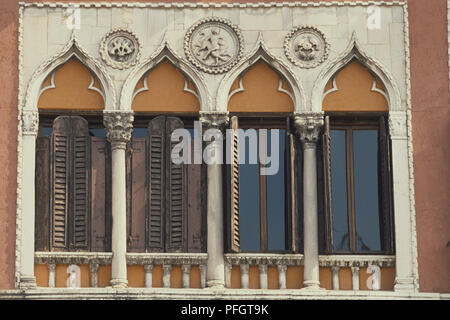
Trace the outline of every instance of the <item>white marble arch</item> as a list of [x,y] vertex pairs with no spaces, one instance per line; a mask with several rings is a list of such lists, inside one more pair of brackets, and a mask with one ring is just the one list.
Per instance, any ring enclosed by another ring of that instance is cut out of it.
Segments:
[[101,88],[101,94],[104,100],[105,110],[112,110],[116,109],[116,94],[113,82],[103,65],[99,63],[86,52],[81,46],[76,36],[76,32],[73,32],[68,42],[60,52],[50,58],[38,67],[34,72],[28,86],[23,110],[37,111],[37,106],[40,94],[41,94],[41,87],[46,78],[56,69],[74,57],[78,59],[99,80]]
[[364,52],[356,37],[355,33],[353,33],[350,43],[344,52],[320,73],[314,85],[311,100],[313,111],[322,112],[322,103],[324,95],[324,88],[333,75],[347,65],[352,59],[356,59],[364,66],[380,78],[386,89],[386,95],[389,107],[389,133],[391,141],[391,146],[394,211],[394,227],[395,237],[396,275],[394,287],[394,291],[401,291],[414,292],[418,290],[418,274],[415,268],[417,256],[415,224],[414,195],[414,191],[411,186],[413,181],[413,171],[410,145],[412,138],[408,129],[409,124],[408,107],[407,102],[402,103],[398,87],[391,74],[378,62]]
[[226,74],[221,81],[217,91],[216,102],[216,111],[221,112],[227,112],[228,106],[230,89],[236,79],[244,72],[249,69],[260,60],[264,61],[282,75],[287,81],[292,89],[292,94],[289,94],[293,100],[295,113],[296,112],[306,111],[306,103],[304,90],[302,84],[290,67],[277,57],[270,53],[265,44],[261,33],[260,33],[254,49]]
[[149,57],[132,69],[124,84],[121,92],[119,109],[122,111],[132,111],[132,104],[135,93],[135,89],[137,84],[144,74],[154,68],[165,59],[167,59],[189,79],[194,83],[198,91],[197,97],[200,104],[200,111],[209,110],[209,106],[211,105],[211,98],[204,79],[202,75],[195,70],[173,50],[171,48],[166,38],[164,38],[158,49]]
[[386,96],[388,100],[389,109],[392,111],[402,111],[406,110],[406,104],[402,106],[400,94],[399,90],[392,76],[382,64],[365,53],[356,37],[356,33],[354,32],[346,49],[337,58],[322,69],[315,82],[313,87],[311,99],[312,112],[322,112],[322,103],[324,96],[324,90],[327,83],[335,74],[346,66],[350,62],[354,59],[358,60],[363,65],[380,78],[387,91]]

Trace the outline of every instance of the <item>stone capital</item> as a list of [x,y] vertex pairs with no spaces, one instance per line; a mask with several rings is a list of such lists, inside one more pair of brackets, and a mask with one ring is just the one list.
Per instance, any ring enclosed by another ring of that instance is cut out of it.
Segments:
[[229,119],[228,112],[206,111],[200,111],[200,114],[199,119],[203,126],[207,129],[218,129],[222,131],[228,125],[229,121]]
[[303,147],[305,149],[311,148],[315,148],[316,143],[319,137],[322,127],[324,123],[323,117],[323,113],[310,113],[308,114],[299,114],[295,115],[294,122],[295,122],[295,126],[300,136],[300,140],[302,141]]
[[24,110],[22,114],[22,131],[23,135],[28,135],[37,136],[39,124],[39,115],[38,111],[30,110]]
[[393,111],[389,112],[389,130],[390,136],[394,139],[403,139],[407,137],[407,116],[406,112],[391,112]]
[[113,149],[120,148],[125,149],[127,143],[131,138],[134,117],[132,112],[120,111],[116,111],[112,112],[103,112],[103,120],[106,130],[108,140],[111,144]]

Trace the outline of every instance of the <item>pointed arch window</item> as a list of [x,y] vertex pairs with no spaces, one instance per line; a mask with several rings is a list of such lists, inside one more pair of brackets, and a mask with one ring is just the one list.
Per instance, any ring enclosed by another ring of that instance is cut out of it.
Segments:
[[325,253],[390,254],[394,252],[391,155],[389,132],[386,124],[388,107],[385,90],[380,80],[354,59],[344,68],[332,77],[324,92],[323,109],[326,113],[324,132],[319,148],[319,186],[320,190],[319,213],[321,251]]

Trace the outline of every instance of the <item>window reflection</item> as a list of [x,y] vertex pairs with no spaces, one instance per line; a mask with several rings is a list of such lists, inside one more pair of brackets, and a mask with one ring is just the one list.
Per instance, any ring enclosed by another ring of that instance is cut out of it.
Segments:
[[346,178],[347,174],[346,165],[346,132],[343,130],[330,130],[330,151],[332,200],[333,226],[333,245],[335,251],[348,251],[349,249],[348,224],[347,207],[347,187]]
[[285,250],[285,190],[285,140],[286,130],[282,129],[279,132],[278,150],[272,150],[271,141],[271,130],[268,130],[268,146],[267,150],[279,153],[279,169],[276,175],[267,175],[267,204],[268,226],[268,250]]
[[378,185],[378,167],[377,163],[378,145],[378,132],[375,130],[355,130],[353,133],[353,156],[354,168],[355,202],[356,227],[357,237],[357,251],[380,251],[381,249],[379,222]]

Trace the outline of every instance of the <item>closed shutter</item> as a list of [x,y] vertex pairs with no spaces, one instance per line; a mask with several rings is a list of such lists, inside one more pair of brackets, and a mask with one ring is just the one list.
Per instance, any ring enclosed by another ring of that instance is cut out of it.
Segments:
[[166,166],[166,222],[166,250],[170,252],[181,252],[187,250],[186,241],[186,217],[187,205],[186,170],[187,166],[184,164],[174,164],[171,160],[171,152],[174,146],[180,142],[171,142],[171,135],[174,130],[184,127],[183,123],[179,118],[167,117],[165,125],[165,132],[166,142],[164,151]]
[[148,246],[151,252],[161,252],[164,250],[163,235],[163,231],[165,211],[165,204],[164,200],[165,192],[165,172],[164,149],[165,119],[164,115],[151,120],[148,126],[149,142],[149,208],[148,231],[149,229]]
[[71,126],[70,117],[57,117],[53,124],[53,130],[51,138],[52,150],[52,192],[51,197],[52,201],[51,238],[51,248],[58,250],[68,249],[68,224],[69,200],[70,154],[70,148]]
[[239,138],[237,128],[238,130],[238,118],[234,115],[231,119],[231,130],[229,138],[230,138],[230,146],[231,150],[229,151],[231,155],[230,160],[231,162],[229,168],[229,181],[228,185],[229,195],[228,199],[229,205],[229,219],[228,228],[229,238],[228,236],[229,244],[229,249],[233,252],[240,252],[240,231],[239,208],[239,181],[238,144]]
[[71,225],[72,233],[71,237],[73,248],[80,249],[88,249],[89,241],[88,242],[90,225],[89,223],[90,201],[90,190],[89,186],[90,174],[90,139],[87,121],[80,117],[71,117],[72,131],[72,150],[71,154],[72,158],[73,179],[71,179],[71,186],[73,198],[72,217]]
[[50,178],[50,167],[49,163],[50,149],[50,141],[49,137],[38,137],[36,145],[36,163],[35,186],[35,204],[36,208],[35,225],[35,251],[49,251],[49,228],[50,220],[49,222],[50,200],[49,192]]
[[144,252],[146,245],[146,217],[148,198],[146,171],[147,138],[132,138],[127,150],[127,191],[128,207],[127,214],[128,226],[127,247],[130,252]]
[[104,137],[91,137],[91,210],[92,214],[91,219],[91,250],[94,252],[103,252],[111,250],[111,177],[110,154],[109,144]]
[[82,249],[88,249],[89,245],[90,193],[89,189],[90,173],[90,140],[87,121],[81,117],[62,116],[54,119],[51,141],[51,162],[52,166],[51,175],[51,210],[52,214],[51,223],[51,248],[57,250]]
[[380,223],[382,250],[391,255],[394,251],[393,222],[393,210],[391,170],[390,143],[389,135],[387,133],[387,128],[385,119],[383,116],[379,118],[379,151],[378,155],[379,173],[379,190],[381,198]]
[[331,188],[331,177],[330,154],[330,125],[329,116],[326,116],[324,123],[324,131],[322,137],[319,141],[318,152],[320,155],[318,158],[318,190],[319,212],[319,240],[320,247],[319,249],[321,253],[331,253],[333,249],[332,227]]
[[[298,253],[300,250],[301,240],[299,236],[299,229],[302,225],[302,221],[299,221],[298,206],[303,202],[299,202],[299,197],[297,181],[299,173],[299,155],[298,144],[296,143],[295,134],[291,129],[290,117],[286,119],[285,156],[285,173],[286,189],[285,196],[286,216],[285,220],[286,240],[286,249],[292,252]],[[300,175],[301,173],[301,166],[300,168]]]

